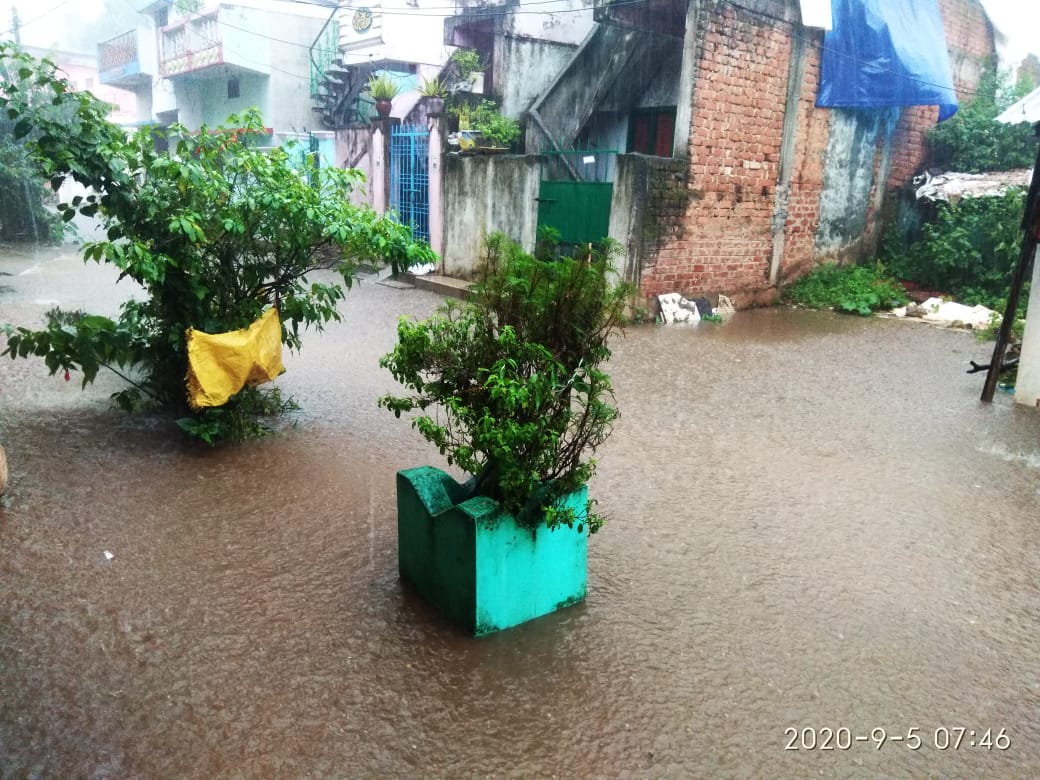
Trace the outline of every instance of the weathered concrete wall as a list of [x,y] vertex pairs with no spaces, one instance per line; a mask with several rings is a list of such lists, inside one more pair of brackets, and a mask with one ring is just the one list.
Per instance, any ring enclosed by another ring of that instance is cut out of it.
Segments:
[[357,205],[371,205],[370,189],[368,184],[371,180],[373,166],[370,151],[371,130],[368,126],[343,128],[335,132],[335,163],[338,168],[354,168],[359,170],[365,175],[365,183],[352,192],[351,202]]
[[[626,51],[618,51],[617,36],[601,35],[589,41],[587,48],[560,74],[552,91],[539,107],[543,120],[559,141],[565,144],[582,126],[581,141],[576,146],[625,151],[627,146],[629,113],[637,109],[675,106],[680,103],[680,72],[683,66],[683,40],[674,37],[656,36],[646,33]],[[589,62],[617,64],[617,74],[598,74],[598,78],[588,78]],[[532,140],[529,151],[546,145],[537,127],[529,127]],[[594,104],[594,112],[584,121],[590,103]]]
[[879,170],[884,149],[893,130],[895,115],[890,111],[869,111],[836,109],[831,112],[830,130],[824,161],[823,188],[819,197],[819,223],[816,233],[816,253],[818,257],[839,260],[849,257],[855,259],[868,235],[868,223],[879,176],[883,179],[886,172]]
[[574,55],[577,45],[508,36],[502,36],[496,39],[494,71],[501,76],[496,80],[501,87],[501,111],[508,116],[518,117],[528,110],[535,99],[545,91]]
[[537,156],[517,156],[495,155],[466,157],[446,156],[443,164],[444,202],[443,270],[446,275],[462,278],[471,278],[475,275],[484,239],[491,232],[501,232],[520,243],[528,252],[533,250],[537,232],[537,201],[540,179],[540,164]]
[[[529,38],[566,44],[577,45],[587,36],[593,25],[593,3],[586,0],[567,0],[567,2],[553,2],[551,6],[547,5],[537,7],[538,13],[514,13],[502,17],[501,33],[512,36]],[[482,1],[479,6],[487,6]]]

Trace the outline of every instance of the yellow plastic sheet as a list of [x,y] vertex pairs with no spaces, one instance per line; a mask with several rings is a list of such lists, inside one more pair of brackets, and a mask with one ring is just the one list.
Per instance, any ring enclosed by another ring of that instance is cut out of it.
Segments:
[[189,402],[193,408],[220,406],[224,404],[247,384],[254,385],[270,381],[284,371],[281,355],[281,330],[277,310],[272,307],[246,329],[216,334],[209,334],[192,329],[187,330],[188,369],[187,382]]

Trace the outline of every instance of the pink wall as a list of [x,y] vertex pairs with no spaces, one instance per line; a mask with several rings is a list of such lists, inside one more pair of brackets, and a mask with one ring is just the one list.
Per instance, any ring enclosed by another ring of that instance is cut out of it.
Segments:
[[96,67],[61,62],[60,55],[56,62],[78,91],[90,91],[93,95],[101,100],[114,106],[113,110],[109,117],[111,121],[118,123],[129,123],[136,120],[136,98],[132,92],[99,83],[98,72]]

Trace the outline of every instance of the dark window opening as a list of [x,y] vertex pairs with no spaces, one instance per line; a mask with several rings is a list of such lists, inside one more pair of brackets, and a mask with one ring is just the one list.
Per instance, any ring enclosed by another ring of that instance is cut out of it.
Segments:
[[156,11],[155,18],[157,27],[161,28],[167,26],[169,22],[169,11],[168,7],[164,7]]
[[240,83],[238,78],[230,78],[227,82],[227,95],[228,99],[240,98]]
[[672,157],[676,110],[673,106],[663,108],[641,109],[630,114],[629,126],[628,152],[665,157]]

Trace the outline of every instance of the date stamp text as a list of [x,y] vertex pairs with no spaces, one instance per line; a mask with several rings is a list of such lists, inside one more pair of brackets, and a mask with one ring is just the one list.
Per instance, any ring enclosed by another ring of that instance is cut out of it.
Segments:
[[887,745],[904,747],[910,750],[931,749],[940,751],[970,749],[979,750],[1008,750],[1011,745],[1011,739],[1005,728],[974,728],[959,726],[942,726],[932,729],[924,729],[914,726],[896,731],[874,726],[869,732],[842,727],[809,727],[799,728],[790,726],[784,729],[784,750],[803,751],[818,751],[849,750],[858,745],[867,745],[879,750]]

